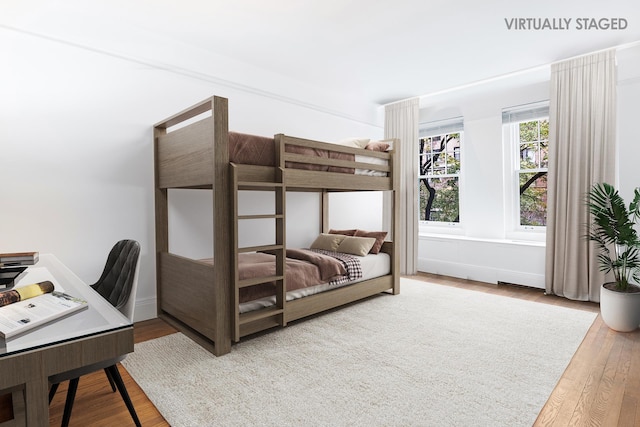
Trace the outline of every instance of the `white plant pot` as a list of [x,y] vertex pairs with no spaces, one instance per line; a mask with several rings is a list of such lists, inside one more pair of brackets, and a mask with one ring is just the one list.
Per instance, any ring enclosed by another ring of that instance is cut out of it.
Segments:
[[601,285],[600,304],[600,310],[603,321],[611,329],[621,332],[630,332],[636,330],[640,325],[640,293],[629,293],[613,291],[608,289]]

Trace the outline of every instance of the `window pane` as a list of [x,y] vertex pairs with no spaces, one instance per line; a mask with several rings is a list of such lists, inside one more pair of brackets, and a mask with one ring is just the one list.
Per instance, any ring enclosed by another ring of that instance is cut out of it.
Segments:
[[430,153],[431,151],[431,139],[430,137],[428,138],[424,138],[420,139],[420,144],[421,152],[426,153]]
[[461,146],[462,132],[457,130],[453,133],[429,134],[419,139],[419,184],[420,220],[438,222],[459,222],[459,194],[458,189],[461,166]]
[[537,141],[539,136],[538,131],[538,121],[536,120],[534,121],[524,122],[519,124],[519,128],[520,140],[522,142],[528,142]]
[[420,178],[420,220],[425,221],[459,222],[459,201],[458,180],[457,176],[452,178]]
[[457,150],[451,154],[454,154],[452,155],[447,155],[447,172],[445,173],[452,174],[457,174],[460,170],[459,151]]
[[445,173],[451,174],[455,174],[459,172],[460,168],[460,136],[459,132],[454,134],[450,134],[446,136],[446,156],[447,172]]
[[548,168],[548,140],[544,140],[546,141],[541,141],[540,145],[541,155],[541,159],[540,168]]
[[537,143],[520,144],[520,169],[530,169],[537,168],[538,148]]
[[431,150],[435,152],[441,152],[444,148],[444,143],[443,139],[441,135],[437,136],[435,136],[431,138],[429,138]]
[[445,174],[447,173],[446,167],[446,163],[447,159],[445,154],[443,153],[434,153],[434,158],[433,171],[432,173],[436,175]]
[[549,121],[547,120],[540,120],[540,139],[543,140],[548,140],[549,136]]
[[427,175],[432,173],[432,156],[430,155],[423,155],[419,157],[419,174],[422,175]]
[[546,172],[540,172],[536,173],[521,173],[519,177],[520,179],[520,225],[525,226],[546,226],[547,194],[547,176]]

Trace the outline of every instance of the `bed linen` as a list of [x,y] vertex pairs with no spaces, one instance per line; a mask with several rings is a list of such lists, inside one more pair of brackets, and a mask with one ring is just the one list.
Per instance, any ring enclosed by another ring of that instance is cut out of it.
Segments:
[[[311,253],[306,253],[301,250],[295,250],[287,249],[286,272],[287,285],[289,289],[298,289],[316,285],[344,275],[346,271],[340,261],[326,255]],[[238,265],[239,278],[242,280],[276,275],[275,255],[262,252],[239,254]],[[272,282],[264,284],[241,288],[239,292],[240,303],[263,297],[275,295],[275,286]]]
[[[264,166],[275,166],[275,144],[273,138],[235,132],[229,132],[229,153],[230,163]],[[375,164],[387,164],[387,160],[361,155],[351,154],[291,145],[287,145],[285,151],[289,153],[325,158]],[[386,176],[385,172],[363,169],[358,169],[309,164],[294,162],[286,162],[286,167],[298,169],[333,172],[351,174],[377,176]]]
[[[342,286],[348,286],[363,281],[390,274],[391,270],[391,260],[389,254],[382,252],[376,254],[369,254],[363,257],[357,257],[360,261],[360,267],[362,271],[362,277],[356,280],[351,281],[338,285],[333,285],[327,282],[319,282],[315,285],[294,290],[288,290],[286,297],[287,301],[290,301],[319,293]],[[275,305],[275,296],[269,296],[240,303],[240,313],[244,313]]]
[[[287,289],[293,291],[315,286],[320,283],[326,283],[330,286],[336,286],[361,278],[362,270],[359,257],[349,254],[333,253],[311,249],[286,249],[286,273]],[[238,262],[239,280],[275,276],[276,274],[275,254],[265,252],[239,253]],[[239,299],[241,303],[275,295],[276,289],[274,282],[240,288],[239,293]],[[203,261],[213,264],[214,260],[210,258]]]

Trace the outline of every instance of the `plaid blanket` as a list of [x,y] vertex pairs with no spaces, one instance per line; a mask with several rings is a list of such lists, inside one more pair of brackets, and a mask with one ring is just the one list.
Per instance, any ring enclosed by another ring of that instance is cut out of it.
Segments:
[[344,284],[361,278],[363,273],[362,272],[361,262],[359,258],[355,256],[343,253],[323,250],[319,249],[309,249],[311,251],[330,256],[340,261],[345,266],[346,274],[329,282],[329,285],[335,286]]

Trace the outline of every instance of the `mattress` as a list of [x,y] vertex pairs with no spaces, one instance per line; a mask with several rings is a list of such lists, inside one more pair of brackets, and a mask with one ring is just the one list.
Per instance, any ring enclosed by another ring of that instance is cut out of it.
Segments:
[[[376,254],[369,254],[363,257],[359,257],[361,261],[362,275],[360,279],[348,282],[338,286],[325,283],[293,291],[287,292],[287,301],[291,301],[297,299],[316,294],[329,290],[344,286],[348,286],[363,281],[387,275],[391,273],[391,262],[389,254],[382,252]],[[275,305],[275,296],[271,296],[239,304],[240,313],[244,313],[257,310]]]
[[[229,154],[231,163],[270,166],[275,166],[275,146],[273,138],[259,136],[234,132],[229,132]],[[320,149],[309,148],[300,146],[288,145],[285,149],[287,153],[300,154],[315,157],[375,164],[386,165],[388,160],[362,155],[356,155]],[[372,176],[386,176],[386,172],[364,169],[358,169],[320,165],[291,162],[286,162],[286,167],[298,169],[317,171],[323,171]]]
[[[388,161],[380,158],[360,155],[355,155],[355,162],[367,163],[381,165],[387,165]],[[355,172],[356,175],[379,176],[387,176],[386,172],[374,170],[364,169],[356,169]]]

